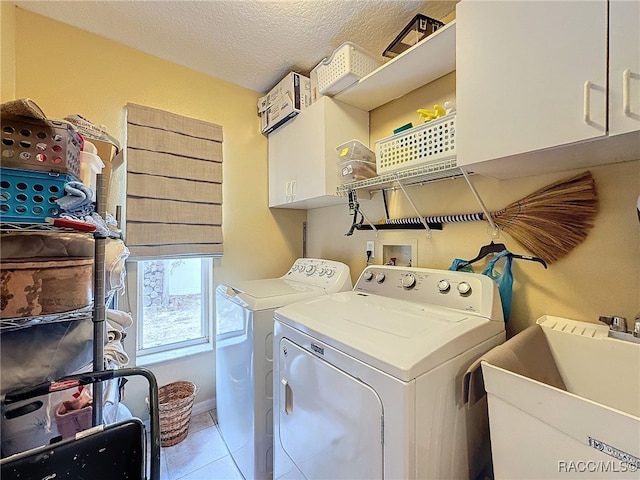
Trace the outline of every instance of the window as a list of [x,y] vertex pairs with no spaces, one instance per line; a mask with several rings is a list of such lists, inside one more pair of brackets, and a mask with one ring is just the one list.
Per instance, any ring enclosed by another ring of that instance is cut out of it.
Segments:
[[[212,281],[213,263],[211,257],[181,258],[177,257],[146,260],[138,262],[138,311],[137,354],[141,356],[177,350],[189,351],[190,347],[206,347],[212,344],[211,332],[212,312]],[[192,348],[194,352],[202,349]]]

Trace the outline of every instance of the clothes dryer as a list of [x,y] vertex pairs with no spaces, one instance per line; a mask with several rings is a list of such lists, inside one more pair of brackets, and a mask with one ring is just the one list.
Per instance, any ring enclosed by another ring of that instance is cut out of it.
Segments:
[[495,284],[489,277],[472,273],[413,268],[369,266],[362,273],[353,290],[298,302],[276,309],[274,328],[274,479],[362,479],[474,479],[490,461],[486,404],[476,403],[471,410],[463,403],[462,378],[468,366],[484,353],[505,340],[505,331],[499,295]]
[[235,282],[230,285],[219,285],[216,291],[216,394],[218,423],[221,434],[237,466],[246,479],[271,479],[273,470],[272,427],[272,354],[274,309],[293,302],[352,289],[349,267],[343,263],[321,259],[300,258],[296,261],[285,275],[279,278]]

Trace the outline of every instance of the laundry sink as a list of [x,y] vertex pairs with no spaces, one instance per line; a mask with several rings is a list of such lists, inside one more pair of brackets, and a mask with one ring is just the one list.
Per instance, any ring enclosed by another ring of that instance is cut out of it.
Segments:
[[[533,325],[483,356],[480,361],[483,385],[487,395],[493,465],[496,479],[597,479],[608,478],[637,480],[640,470],[640,376],[640,343],[630,334],[610,331],[607,325],[543,316]],[[481,389],[471,383],[466,388],[476,396]],[[466,374],[470,378],[477,378],[473,365]]]

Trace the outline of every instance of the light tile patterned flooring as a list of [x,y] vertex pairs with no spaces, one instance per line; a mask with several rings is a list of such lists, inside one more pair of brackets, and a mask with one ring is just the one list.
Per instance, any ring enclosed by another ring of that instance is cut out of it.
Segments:
[[244,480],[232,459],[214,421],[214,412],[205,412],[191,417],[189,433],[186,439],[174,446],[161,448],[161,480]]

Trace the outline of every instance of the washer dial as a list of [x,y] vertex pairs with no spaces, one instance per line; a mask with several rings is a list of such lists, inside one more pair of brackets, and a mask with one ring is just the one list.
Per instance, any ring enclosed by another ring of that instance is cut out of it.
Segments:
[[438,285],[438,290],[442,293],[447,293],[450,289],[450,284],[449,280],[445,279],[443,279],[438,282],[437,287]]
[[460,282],[457,286],[457,289],[460,294],[464,296],[466,296],[470,294],[472,289],[471,290],[471,286],[468,282],[462,281],[464,282]]
[[416,279],[413,273],[407,273],[402,277],[401,282],[402,286],[404,289],[409,290],[413,288],[416,284]]

